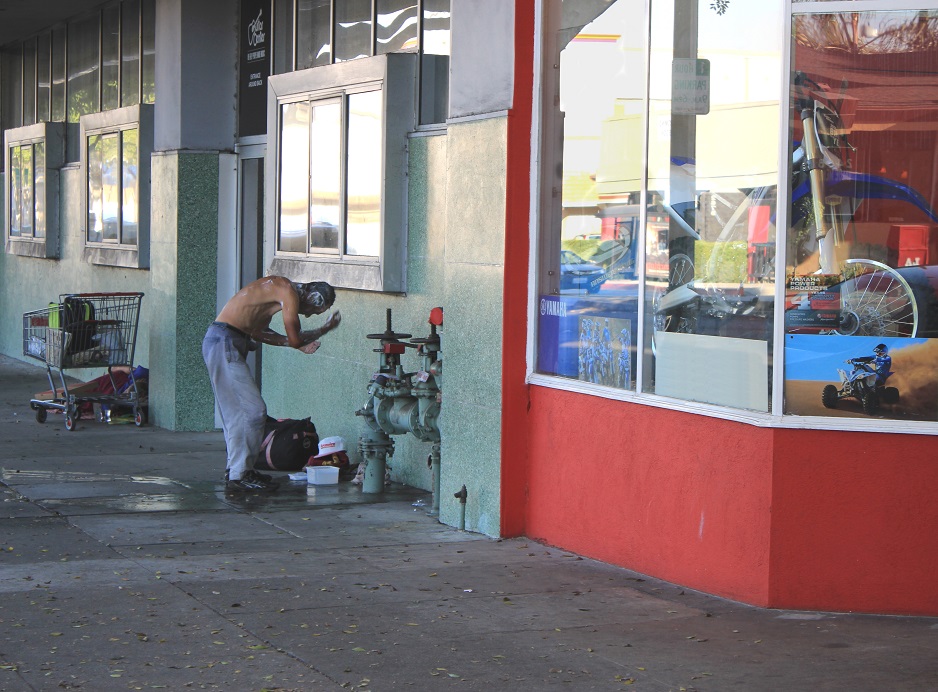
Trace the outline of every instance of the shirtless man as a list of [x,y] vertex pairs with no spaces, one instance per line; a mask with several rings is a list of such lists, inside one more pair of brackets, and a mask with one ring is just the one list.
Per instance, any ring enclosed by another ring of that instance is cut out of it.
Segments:
[[[336,310],[320,328],[301,331],[300,315],[308,317],[326,312],[334,303],[336,291],[326,282],[294,283],[282,276],[270,276],[253,281],[230,299],[210,326],[203,340],[202,351],[221,415],[227,450],[226,490],[253,492],[274,490],[277,486],[270,476],[253,471],[253,465],[262,443],[267,415],[266,406],[246,362],[247,353],[257,348],[257,342],[278,346],[288,346],[311,355],[320,347],[320,338],[340,324],[342,315]],[[278,312],[282,313],[285,335],[269,329],[271,320]]]

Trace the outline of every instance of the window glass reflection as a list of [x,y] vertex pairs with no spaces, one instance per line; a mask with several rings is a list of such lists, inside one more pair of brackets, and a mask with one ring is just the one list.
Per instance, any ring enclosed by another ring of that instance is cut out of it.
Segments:
[[125,244],[137,245],[139,212],[138,208],[138,129],[129,129],[121,132],[122,179],[120,216],[121,220],[121,232],[120,241]]
[[282,108],[280,167],[280,193],[279,250],[289,252],[305,252],[307,245],[307,226],[309,199],[309,148],[310,106],[307,102],[284,104]]
[[33,148],[31,144],[21,147],[21,173],[20,230],[22,236],[33,236],[33,205],[34,201],[33,174]]
[[52,30],[52,44],[51,48],[52,74],[51,99],[51,121],[61,122],[66,119],[66,97],[65,92],[66,70],[66,29],[60,27]]
[[337,0],[335,7],[335,62],[350,60],[361,57],[366,57],[372,55],[372,35],[371,0]]
[[77,123],[82,115],[97,112],[99,108],[99,78],[100,74],[99,51],[100,44],[98,14],[68,24],[68,58],[67,62],[68,74],[67,92],[68,96],[68,122]]
[[548,184],[562,193],[553,196],[548,255],[541,271],[538,352],[538,371],[623,389],[634,389],[638,319],[636,259],[641,187],[643,127],[643,80],[633,78],[644,71],[645,36],[638,18],[644,14],[643,0],[620,0],[612,5],[602,0],[577,3],[552,3],[551,20],[555,27],[549,42],[552,57],[547,60],[559,66],[559,113],[549,114],[550,128],[562,146],[555,150],[563,164],[545,166],[561,176]]
[[382,91],[372,91],[348,96],[349,123],[348,128],[348,195],[346,252],[351,255],[379,256],[380,252],[380,227],[382,164]]
[[24,86],[23,105],[23,124],[32,124],[36,122],[36,60],[37,40],[35,38],[27,40],[23,44],[23,82]]
[[34,234],[36,238],[44,238],[46,234],[47,223],[46,216],[46,183],[45,144],[42,140],[33,145],[34,153],[34,203],[35,223]]
[[646,264],[644,390],[672,397],[762,411],[768,411],[771,380],[770,358],[773,328],[776,188],[778,171],[780,44],[765,38],[781,35],[781,6],[776,3],[732,3],[733,12],[718,13],[707,0],[690,3],[656,0],[652,8],[648,127],[648,178],[645,241]]
[[450,43],[450,0],[423,0],[423,28],[420,71],[420,124],[445,122],[447,116],[448,106],[448,86]]
[[121,59],[120,46],[120,9],[117,5],[102,9],[101,20],[102,51],[101,58],[101,76],[102,110],[110,110],[120,106],[120,63]]
[[338,101],[314,105],[312,111],[311,134],[310,199],[309,211],[310,227],[310,249],[315,251],[328,250],[336,251],[339,247],[339,230],[341,223],[341,145],[342,139],[341,116],[341,105]]
[[51,34],[47,32],[38,37],[37,44],[37,109],[36,118],[37,122],[46,122],[50,121],[51,87]]
[[115,133],[101,136],[99,143],[102,171],[101,175],[102,189],[102,241],[119,242],[120,197],[121,169],[121,164],[119,156],[119,135]]
[[10,163],[11,167],[10,184],[10,236],[21,236],[22,214],[22,147],[18,146],[13,146],[10,151]]
[[142,0],[141,11],[142,15],[141,22],[141,34],[142,38],[141,55],[141,71],[142,75],[141,90],[141,103],[155,104],[155,26],[156,22],[155,11],[155,0]]
[[296,69],[303,69],[318,66],[331,64],[331,0],[298,0],[297,4],[296,35]]
[[87,233],[89,242],[100,242],[103,238],[103,167],[102,136],[98,135],[90,135],[88,139],[87,147],[88,203]]
[[380,54],[398,51],[414,50],[418,49],[417,34],[417,0],[377,0],[376,53]]
[[885,418],[938,421],[938,210],[938,12],[932,10],[795,15],[793,23],[791,142],[792,170],[790,214],[786,253],[786,413]]
[[139,0],[124,0],[121,7],[121,106],[134,106],[139,102],[140,38],[140,31],[139,27],[140,13]]

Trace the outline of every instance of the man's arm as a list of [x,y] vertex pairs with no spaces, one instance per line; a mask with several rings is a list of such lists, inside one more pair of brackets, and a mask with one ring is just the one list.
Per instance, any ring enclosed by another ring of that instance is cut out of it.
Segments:
[[[252,335],[255,340],[268,344],[278,346],[288,346],[300,349],[314,342],[339,325],[341,318],[341,314],[337,311],[330,315],[322,326],[311,330],[299,331],[299,320],[297,316],[295,331],[296,341],[291,341],[288,335],[278,333],[268,327],[262,331]],[[287,332],[291,331],[288,327]]]

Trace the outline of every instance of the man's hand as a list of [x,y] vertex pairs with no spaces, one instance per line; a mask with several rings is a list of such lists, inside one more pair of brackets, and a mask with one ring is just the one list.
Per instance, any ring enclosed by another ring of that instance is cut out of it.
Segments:
[[323,325],[323,329],[328,332],[338,327],[341,322],[341,314],[338,309],[331,314]]
[[312,354],[317,351],[321,344],[319,341],[313,341],[297,349],[307,354]]

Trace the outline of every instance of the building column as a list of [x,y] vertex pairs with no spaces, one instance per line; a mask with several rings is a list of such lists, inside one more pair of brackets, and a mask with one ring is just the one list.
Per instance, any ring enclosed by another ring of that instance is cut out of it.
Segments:
[[173,430],[205,430],[214,428],[214,398],[201,354],[201,342],[208,324],[216,317],[216,288],[220,190],[219,155],[233,150],[236,132],[237,54],[238,4],[222,0],[158,0],[156,11],[156,101],[154,117],[154,152],[151,169],[151,289],[145,303],[150,325],[150,423]]

